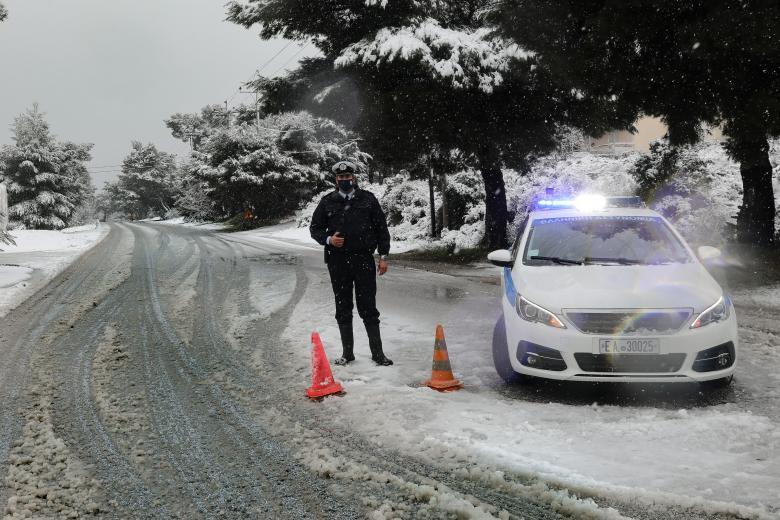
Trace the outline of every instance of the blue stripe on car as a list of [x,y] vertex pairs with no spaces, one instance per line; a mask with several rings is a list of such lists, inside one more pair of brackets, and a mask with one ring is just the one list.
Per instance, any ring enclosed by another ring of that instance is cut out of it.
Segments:
[[516,298],[517,292],[511,276],[511,271],[508,267],[504,267],[504,276],[505,294],[510,304],[514,306],[516,302]]

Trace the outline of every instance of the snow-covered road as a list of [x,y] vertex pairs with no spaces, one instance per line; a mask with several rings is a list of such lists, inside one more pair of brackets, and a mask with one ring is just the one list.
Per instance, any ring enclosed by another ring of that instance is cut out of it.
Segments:
[[[72,513],[99,518],[693,518],[777,518],[780,505],[780,406],[779,301],[770,294],[737,293],[743,355],[733,388],[704,394],[694,384],[670,387],[539,383],[523,387],[505,387],[494,373],[489,350],[498,290],[491,272],[457,271],[448,276],[395,266],[378,284],[387,355],[397,362],[391,369],[372,365],[364,335],[356,319],[357,363],[333,371],[345,383],[346,395],[314,403],[302,397],[309,378],[309,335],[319,330],[332,360],[339,352],[330,285],[319,248],[255,232],[230,234],[165,224],[116,224],[107,238],[56,279],[49,288],[7,315],[0,333],[0,473],[0,498],[9,518],[64,518]],[[429,374],[435,325],[444,325],[453,367],[467,388],[456,393],[440,394],[419,385]]]

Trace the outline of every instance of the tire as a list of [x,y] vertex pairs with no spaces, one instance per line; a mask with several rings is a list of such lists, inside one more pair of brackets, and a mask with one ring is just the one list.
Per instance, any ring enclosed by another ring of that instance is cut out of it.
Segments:
[[517,384],[526,382],[529,378],[515,371],[512,366],[510,360],[506,334],[505,323],[503,314],[498,320],[494,328],[492,346],[493,359],[495,368],[499,376],[508,384]]
[[727,388],[731,385],[734,376],[730,374],[730,376],[722,378],[706,381],[700,383],[700,387],[706,390],[715,390]]

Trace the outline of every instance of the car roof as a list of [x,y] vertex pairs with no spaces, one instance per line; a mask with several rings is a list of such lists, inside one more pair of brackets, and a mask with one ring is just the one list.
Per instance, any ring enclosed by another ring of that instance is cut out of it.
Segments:
[[637,216],[662,218],[660,214],[648,208],[636,207],[609,207],[602,210],[581,211],[575,208],[566,208],[550,210],[538,210],[530,212],[529,217],[532,220],[552,218],[578,217],[589,216]]

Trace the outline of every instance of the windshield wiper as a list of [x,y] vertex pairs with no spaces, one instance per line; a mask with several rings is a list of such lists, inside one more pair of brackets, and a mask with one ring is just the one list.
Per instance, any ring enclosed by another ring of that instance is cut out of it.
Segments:
[[557,264],[566,265],[579,265],[583,264],[584,260],[575,260],[558,257],[540,256],[534,256],[529,256],[529,259],[534,260],[543,260],[552,262]]
[[633,265],[642,264],[643,262],[639,260],[625,258],[623,257],[586,257],[582,260],[587,263],[594,263],[607,262],[616,263],[622,265]]

